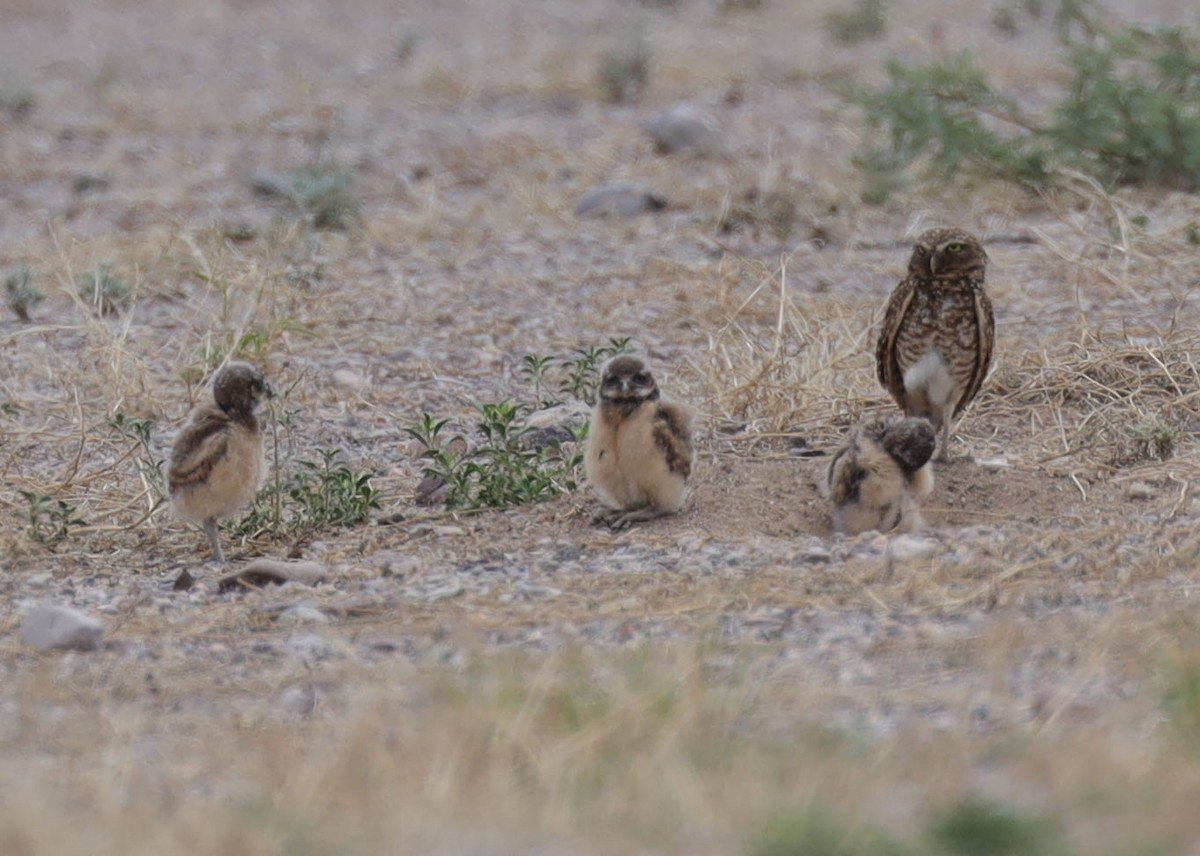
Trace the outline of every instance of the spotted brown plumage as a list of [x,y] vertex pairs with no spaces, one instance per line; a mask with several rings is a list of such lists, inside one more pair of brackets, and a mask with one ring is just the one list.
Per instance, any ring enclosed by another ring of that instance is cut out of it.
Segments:
[[173,509],[183,519],[202,523],[209,540],[214,560],[224,563],[217,526],[218,520],[230,516],[253,499],[263,475],[263,437],[256,411],[259,401],[274,394],[260,371],[248,363],[230,362],[219,371],[213,383],[213,401],[196,406],[174,441],[169,458],[167,481]]
[[876,343],[877,377],[906,415],[928,418],[941,433],[939,460],[947,460],[950,424],[977,395],[991,363],[994,339],[993,307],[984,289],[987,255],[977,238],[958,229],[935,229],[921,235],[914,246],[905,279],[899,283],[889,298]]
[[641,359],[628,355],[620,355],[610,360],[603,370],[597,403],[592,412],[585,461],[586,476],[603,507],[592,518],[616,528],[676,512],[684,502],[686,482],[691,473],[693,457],[691,418],[687,410],[679,405],[663,401],[655,380]]
[[833,504],[832,524],[836,532],[855,534],[872,529],[885,532],[895,529],[908,532],[919,530],[924,525],[917,502],[932,490],[933,476],[929,463],[936,445],[936,435],[931,424],[922,417],[909,417],[887,422],[866,423],[853,429],[844,444],[834,456],[826,473],[826,491]]

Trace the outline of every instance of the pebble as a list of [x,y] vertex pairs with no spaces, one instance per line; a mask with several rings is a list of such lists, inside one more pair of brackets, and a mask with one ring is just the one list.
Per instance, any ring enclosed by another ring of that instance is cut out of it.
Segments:
[[588,189],[579,198],[575,210],[577,216],[583,218],[629,218],[645,212],[661,211],[668,204],[665,198],[649,191],[640,185],[629,182],[616,181],[600,184]]
[[259,587],[269,584],[280,584],[288,582],[296,582],[314,586],[325,579],[327,572],[325,566],[317,562],[305,561],[285,561],[267,558],[258,558],[242,568],[222,578],[218,584],[218,590],[222,592],[244,588],[243,583],[249,586]]
[[310,604],[298,604],[285,610],[279,614],[276,620],[278,624],[329,624],[332,620],[328,614]]
[[826,547],[818,545],[812,545],[807,548],[801,553],[800,558],[802,562],[810,564],[827,563],[831,561],[833,556],[832,552]]
[[361,375],[347,368],[341,368],[332,372],[331,379],[334,385],[343,389],[360,392],[368,388],[370,384],[368,380]]
[[992,472],[998,472],[1012,468],[1011,462],[1006,457],[978,457],[973,460],[977,466],[985,471]]
[[721,154],[727,149],[722,135],[713,118],[691,105],[681,103],[649,119],[643,127],[659,154],[692,153],[709,157]]
[[1144,500],[1152,498],[1156,492],[1152,486],[1144,482],[1138,481],[1134,481],[1126,484],[1123,489],[1123,494],[1127,500]]
[[902,534],[891,539],[888,550],[892,558],[899,561],[904,561],[915,559],[927,558],[935,554],[939,542],[933,539],[910,534]]
[[66,607],[45,605],[36,609],[25,618],[20,628],[20,640],[23,645],[43,650],[93,650],[99,647],[104,631],[103,625],[99,620],[77,610]]

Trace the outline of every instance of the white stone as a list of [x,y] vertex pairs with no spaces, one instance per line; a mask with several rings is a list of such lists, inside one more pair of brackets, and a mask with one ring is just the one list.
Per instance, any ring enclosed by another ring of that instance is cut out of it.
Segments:
[[316,607],[306,604],[299,604],[282,611],[276,621],[281,624],[327,624],[331,622],[331,618],[325,613]]
[[65,607],[45,605],[37,608],[25,618],[20,630],[20,640],[22,644],[44,650],[56,649],[93,650],[99,646],[104,629],[101,621],[77,610]]
[[902,534],[891,539],[888,548],[891,557],[899,561],[906,561],[912,559],[928,558],[936,552],[938,542],[932,539],[910,534]]

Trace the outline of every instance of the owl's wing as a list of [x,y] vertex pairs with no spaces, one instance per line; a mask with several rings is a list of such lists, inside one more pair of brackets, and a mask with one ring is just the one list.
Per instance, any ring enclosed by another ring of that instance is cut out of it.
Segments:
[[172,448],[168,470],[168,487],[172,491],[206,480],[216,463],[225,456],[229,440],[229,418],[214,406],[209,406],[196,412],[180,432]]
[[686,408],[670,403],[659,403],[652,425],[653,436],[656,444],[664,454],[669,471],[682,475],[685,479],[690,475],[693,453],[691,417]]
[[896,339],[915,293],[915,281],[911,278],[905,278],[894,290],[889,299],[876,343],[876,362],[877,376],[880,383],[902,407],[904,395],[903,375],[896,357]]
[[859,485],[866,473],[857,464],[855,450],[858,435],[852,434],[847,443],[835,453],[826,474],[827,496],[835,505],[839,505],[857,494]]
[[955,408],[955,415],[962,411],[976,396],[989,370],[994,346],[994,314],[991,302],[980,282],[974,290],[975,298],[975,317],[978,333],[978,341],[976,359],[969,385]]

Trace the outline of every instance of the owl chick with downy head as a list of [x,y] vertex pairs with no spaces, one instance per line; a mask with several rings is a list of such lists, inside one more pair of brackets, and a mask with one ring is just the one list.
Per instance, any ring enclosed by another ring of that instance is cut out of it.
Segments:
[[687,479],[691,473],[693,454],[691,418],[687,410],[679,405],[662,401],[658,386],[642,360],[630,355],[617,355],[604,366],[597,402],[591,415],[585,460],[587,478],[603,506],[593,517],[593,522],[604,522],[615,528],[676,512],[683,504]]
[[991,364],[994,339],[993,307],[984,289],[987,254],[976,237],[957,229],[936,229],[921,234],[913,249],[906,277],[890,295],[876,345],[877,379],[907,415],[928,418],[941,435],[938,460],[947,461],[950,423],[976,396]]
[[174,442],[170,454],[167,477],[172,507],[180,518],[203,523],[215,562],[225,563],[218,532],[218,519],[230,516],[254,498],[264,473],[263,436],[256,410],[262,399],[273,396],[273,390],[257,367],[243,362],[229,362],[217,374],[212,384],[213,401],[196,406]]
[[932,425],[924,418],[910,417],[888,423],[868,423],[855,428],[832,460],[826,475],[826,492],[834,507],[832,518],[834,531],[847,534],[857,534],[868,530],[914,532],[924,527],[917,501],[928,495],[933,486],[933,474],[929,463],[935,448],[936,436]]

